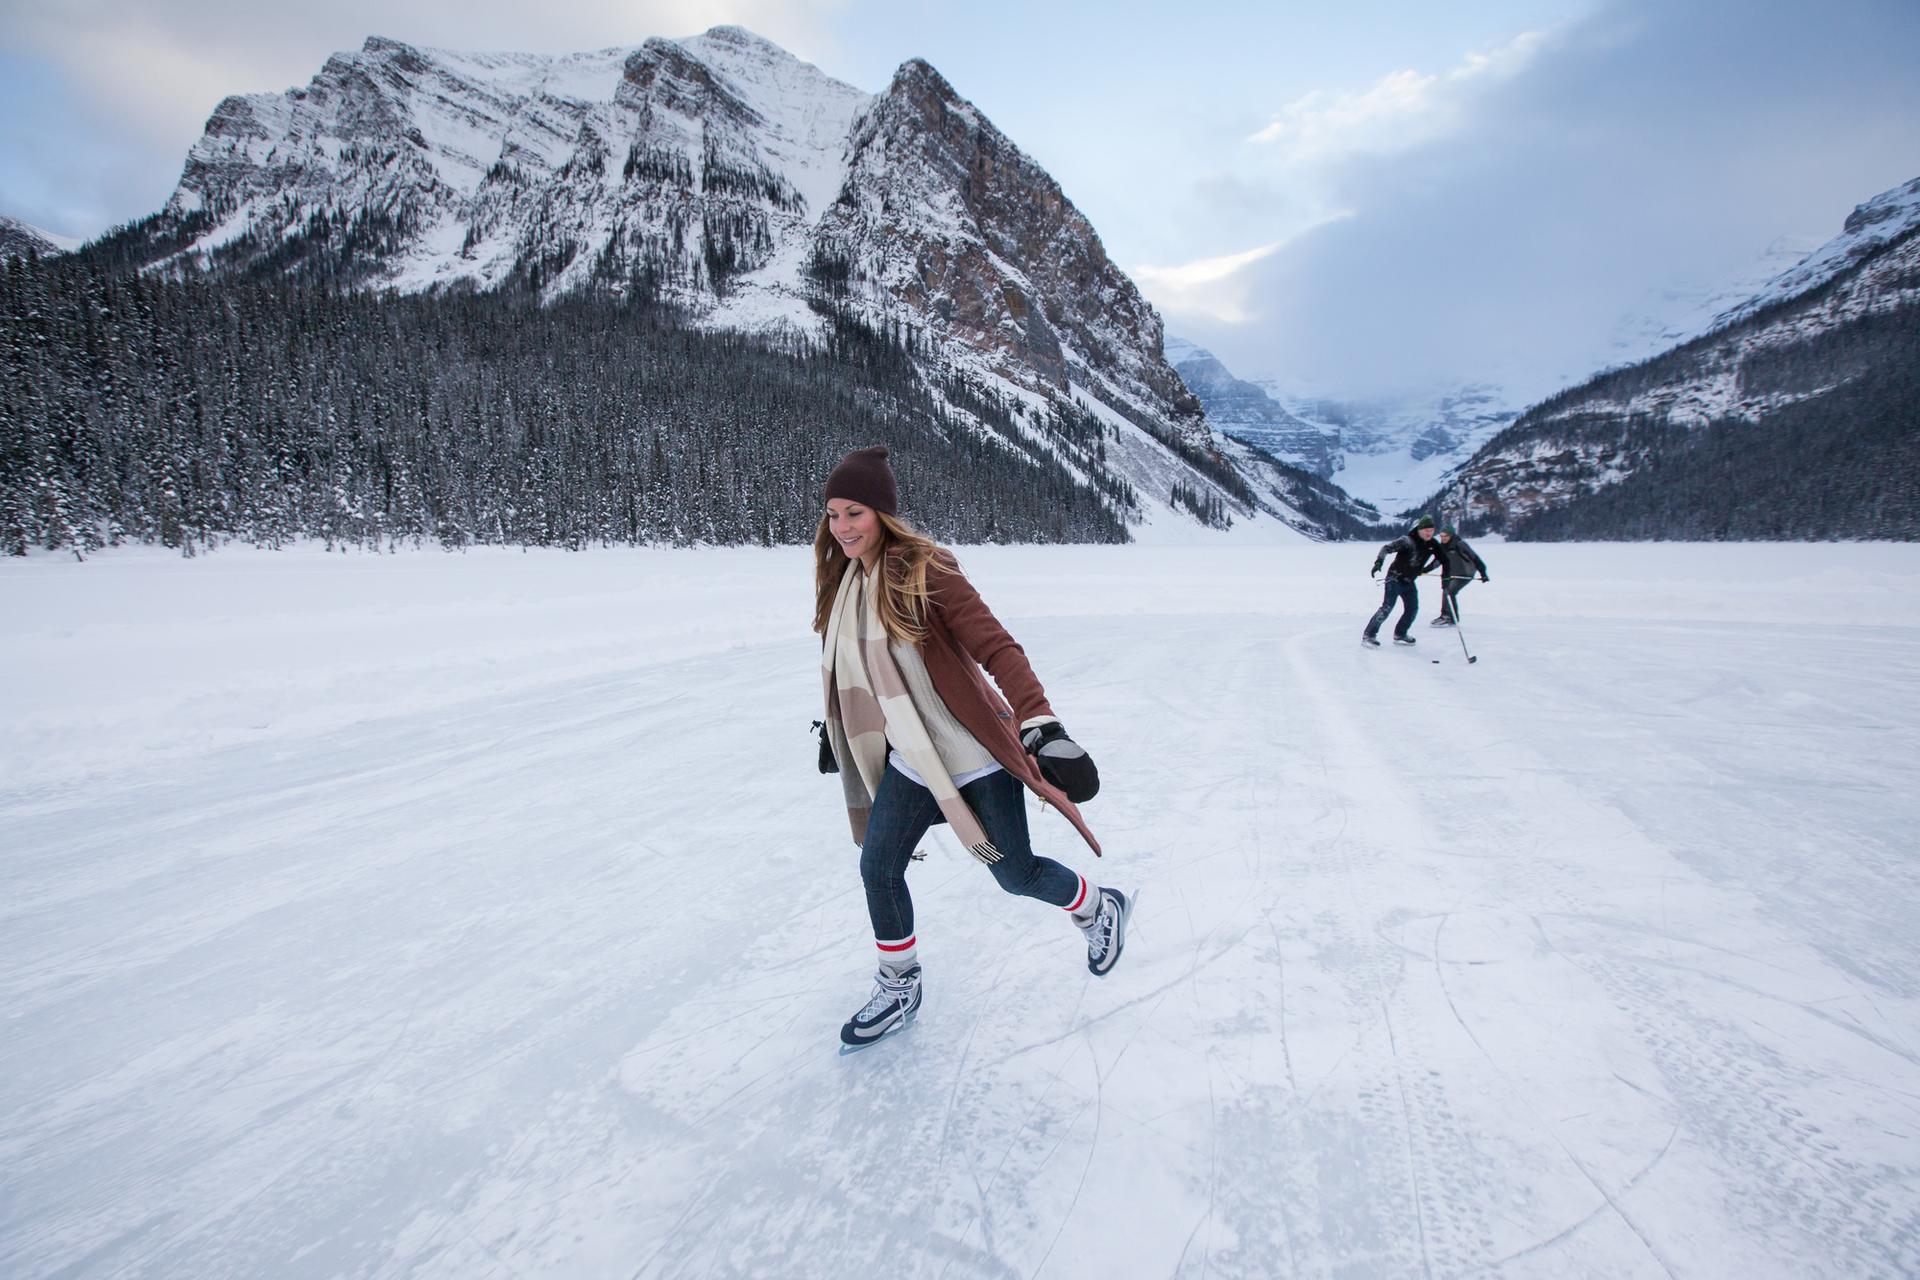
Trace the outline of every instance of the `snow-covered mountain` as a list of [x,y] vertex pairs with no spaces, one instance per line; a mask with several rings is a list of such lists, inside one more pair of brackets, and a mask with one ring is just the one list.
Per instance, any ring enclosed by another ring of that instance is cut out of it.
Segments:
[[24,257],[30,252],[42,257],[68,252],[78,248],[81,242],[73,238],[59,235],[29,223],[4,215],[0,215],[0,260],[17,256]]
[[[1911,363],[1914,333],[1920,332],[1920,178],[1857,207],[1838,235],[1724,314],[1710,331],[1639,364],[1605,373],[1534,406],[1459,469],[1446,486],[1469,504],[1475,522],[1509,529],[1635,476],[1649,463],[1674,458],[1689,431],[1711,424],[1746,424],[1758,431],[1790,410],[1799,428],[1831,417],[1833,432],[1814,456],[1799,448],[1779,466],[1802,470],[1828,461],[1844,435],[1859,426],[1877,431],[1914,407]],[[1751,438],[1750,464],[1770,442],[1764,432]],[[1821,404],[1847,407],[1828,414]]]
[[1478,384],[1442,387],[1424,393],[1356,399],[1307,395],[1280,379],[1245,380],[1234,375],[1213,353],[1177,336],[1167,338],[1167,357],[1201,401],[1213,427],[1328,481],[1378,514],[1393,515],[1430,493],[1441,476],[1459,464],[1514,418],[1516,412],[1499,388]]
[[1165,340],[1165,356],[1187,386],[1199,398],[1213,427],[1262,449],[1323,479],[1332,478],[1341,465],[1341,442],[1338,427],[1322,422],[1310,422],[1292,413],[1263,386],[1235,377],[1212,352],[1171,334]]
[[[1278,500],[1228,462],[1197,401],[1162,355],[1162,322],[1052,178],[922,60],[906,61],[881,93],[865,94],[739,27],[717,27],[700,36],[560,57],[432,51],[380,38],[333,57],[305,88],[227,98],[212,116],[163,212],[120,235],[114,253],[150,268],[250,273],[304,271],[396,291],[518,288],[546,300],[587,289],[667,300],[703,327],[819,335],[839,313],[897,335],[962,420],[982,392],[1005,409],[1015,446],[1054,454],[1070,472],[1135,493],[1140,521],[1203,496],[1225,518],[1253,516]],[[1063,411],[1082,426],[1068,432],[1051,425]]]
[[1258,383],[1287,404],[1295,415],[1337,433],[1339,448],[1337,481],[1354,497],[1391,516],[1420,501],[1448,471],[1457,466],[1515,418],[1517,411],[1501,388],[1479,383],[1440,386],[1424,391],[1356,399],[1288,395],[1283,383],[1265,379]]

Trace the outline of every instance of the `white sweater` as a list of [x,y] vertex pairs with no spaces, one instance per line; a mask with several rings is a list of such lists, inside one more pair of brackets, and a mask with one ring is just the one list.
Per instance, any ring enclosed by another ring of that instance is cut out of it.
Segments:
[[[1002,767],[968,729],[953,716],[934,688],[918,645],[890,642],[889,649],[900,671],[915,709],[925,726],[942,764],[957,787],[998,771]],[[889,764],[911,781],[924,786],[925,782],[897,750],[889,750]]]

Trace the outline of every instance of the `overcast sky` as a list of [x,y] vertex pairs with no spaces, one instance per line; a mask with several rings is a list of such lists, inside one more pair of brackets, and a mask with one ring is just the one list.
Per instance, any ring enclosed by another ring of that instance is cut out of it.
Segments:
[[1235,371],[1334,394],[1384,393],[1445,381],[1491,378],[1532,396],[1605,363],[1623,315],[1659,309],[1663,291],[1740,277],[1775,242],[1812,244],[1835,233],[1852,205],[1920,174],[1920,0],[1495,0],[1450,6],[1425,0],[1219,4],[868,0],[339,0],[0,0],[0,210],[64,234],[87,236],[160,207],[213,106],[229,92],[278,91],[308,81],[329,54],[379,34],[436,47],[568,52],[741,23],[865,90],[881,90],[900,61],[923,56],[1055,175],[1167,319],[1169,328],[1213,348]]

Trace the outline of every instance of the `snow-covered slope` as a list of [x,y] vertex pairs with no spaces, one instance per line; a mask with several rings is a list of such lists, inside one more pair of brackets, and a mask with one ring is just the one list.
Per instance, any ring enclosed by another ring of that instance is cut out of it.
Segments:
[[1467,494],[1476,519],[1504,528],[1635,474],[1665,439],[1658,430],[1721,423],[1763,424],[1769,416],[1886,374],[1885,360],[1907,358],[1898,333],[1882,336],[1880,328],[1908,326],[1920,305],[1920,178],[1862,204],[1847,220],[1843,232],[1769,283],[1759,294],[1724,313],[1712,330],[1640,364],[1602,374],[1531,408],[1464,465],[1448,484]]
[[10,257],[25,256],[30,252],[42,257],[69,252],[79,247],[81,242],[75,238],[62,236],[21,220],[0,214],[0,260]]
[[[1920,177],[1857,206],[1844,223],[1842,232],[1778,275],[1747,300],[1718,315],[1710,327],[1716,329],[1735,324],[1768,307],[1802,295],[1859,267],[1868,256],[1920,228]],[[1884,304],[1863,301],[1857,304],[1861,309]]]
[[1804,261],[1820,242],[1783,236],[1770,243],[1752,262],[1729,278],[1708,283],[1693,278],[1669,282],[1652,294],[1644,305],[1629,312],[1617,323],[1606,362],[1611,368],[1637,363],[1727,324],[1739,308],[1762,293],[1775,279]]
[[1608,374],[1551,401],[1548,420],[1606,412],[1686,425],[1730,417],[1755,420],[1777,406],[1820,393],[1831,386],[1817,376],[1793,385],[1757,389],[1744,385],[1741,370],[1756,353],[1799,344],[1854,321],[1920,303],[1920,178],[1856,208],[1840,234],[1768,284],[1759,294],[1725,313],[1707,334],[1667,354],[1671,370],[1655,380]]

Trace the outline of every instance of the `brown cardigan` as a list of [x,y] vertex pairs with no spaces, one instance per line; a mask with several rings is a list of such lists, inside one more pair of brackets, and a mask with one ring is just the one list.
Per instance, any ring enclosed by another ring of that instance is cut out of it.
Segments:
[[[1060,811],[1072,823],[1098,857],[1101,848],[1075,807],[1058,788],[1047,782],[1020,742],[1020,723],[1054,714],[1021,646],[1011,637],[961,571],[954,554],[942,547],[927,572],[932,606],[922,653],[934,688],[950,711],[998,762],[1046,804]],[[999,687],[998,693],[984,678],[983,666]]]

